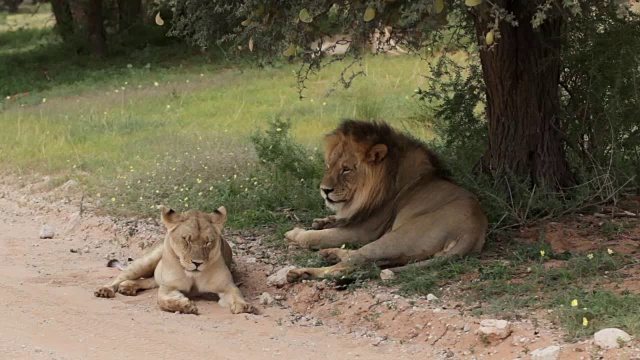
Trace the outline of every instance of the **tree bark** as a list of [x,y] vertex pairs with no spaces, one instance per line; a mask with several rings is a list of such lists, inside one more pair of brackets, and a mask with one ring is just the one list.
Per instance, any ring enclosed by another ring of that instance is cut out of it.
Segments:
[[141,14],[142,6],[141,0],[117,0],[119,23],[119,27],[120,31],[126,31],[136,24],[138,23],[142,23],[142,18]]
[[4,0],[5,6],[6,6],[9,13],[17,13],[19,8],[19,6],[22,2],[24,0]]
[[[518,27],[504,22],[500,25],[500,37],[492,49],[482,49],[480,55],[487,96],[487,110],[490,145],[482,160],[483,168],[496,177],[511,174],[533,180],[535,184],[560,188],[573,185],[574,181],[558,131],[560,63],[560,58],[562,17],[553,15],[535,30],[530,21],[539,1],[502,0],[497,4],[514,13],[518,22]],[[476,16],[475,27],[480,44],[485,44],[485,37],[493,20],[485,16]]]
[[52,11],[56,20],[56,29],[64,41],[67,42],[71,40],[73,36],[74,32],[74,22],[69,1],[67,0],[51,0]]
[[89,37],[89,41],[93,55],[98,58],[104,58],[107,54],[107,49],[106,36],[104,26],[103,8],[102,0],[88,0],[87,21],[87,26]]

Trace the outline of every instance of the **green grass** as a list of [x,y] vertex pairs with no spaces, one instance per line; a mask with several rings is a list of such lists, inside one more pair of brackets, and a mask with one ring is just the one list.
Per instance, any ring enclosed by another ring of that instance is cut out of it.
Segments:
[[[640,310],[634,304],[640,301],[639,295],[626,291],[620,293],[604,287],[621,281],[625,276],[621,270],[638,261],[633,258],[607,252],[554,254],[547,243],[513,244],[499,251],[491,251],[483,255],[483,259],[471,256],[457,260],[441,261],[426,269],[415,269],[400,273],[389,285],[398,286],[401,293],[408,295],[438,294],[442,287],[453,286],[468,303],[482,303],[481,307],[474,309],[474,315],[487,315],[515,319],[529,316],[536,309],[553,309],[552,318],[566,329],[567,341],[586,337],[605,327],[618,327],[636,335],[640,330]],[[578,306],[572,307],[572,300],[578,300]],[[582,324],[585,317],[588,325]],[[553,265],[547,263],[553,260]]]
[[[256,165],[259,160],[250,138],[257,130],[266,131],[268,120],[277,115],[290,121],[292,139],[303,147],[290,150],[320,161],[318,149],[323,134],[344,117],[385,119],[400,127],[409,127],[424,139],[432,135],[414,119],[419,108],[412,94],[424,81],[425,62],[415,57],[370,57],[364,60],[365,76],[348,89],[340,89],[327,96],[342,68],[338,63],[309,80],[305,100],[299,100],[294,74],[297,64],[263,69],[225,62],[215,53],[203,53],[152,34],[139,40],[125,51],[119,51],[117,42],[108,61],[98,61],[61,45],[50,27],[25,26],[2,28],[0,39],[5,40],[0,48],[0,93],[4,96],[0,102],[0,165],[5,172],[23,175],[44,174],[79,180],[86,195],[99,201],[102,209],[118,214],[155,214],[154,205],[161,203],[183,210],[196,207],[207,209],[221,205],[229,206],[237,227],[256,226],[266,223],[279,228],[287,208],[295,207],[297,216],[320,212],[315,180],[283,170],[277,173],[266,164]],[[26,23],[26,13],[11,21]],[[290,192],[303,185],[299,193]]]

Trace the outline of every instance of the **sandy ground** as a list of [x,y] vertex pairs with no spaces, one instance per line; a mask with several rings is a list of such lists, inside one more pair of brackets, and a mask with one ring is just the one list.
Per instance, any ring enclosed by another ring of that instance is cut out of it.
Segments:
[[[182,357],[216,359],[453,359],[529,359],[531,350],[559,344],[562,348],[560,359],[640,359],[640,352],[636,342],[621,350],[600,351],[588,340],[571,344],[563,344],[561,331],[547,321],[522,320],[513,323],[513,333],[500,343],[482,344],[477,332],[480,319],[470,316],[470,309],[450,299],[442,303],[431,303],[424,299],[405,299],[386,289],[359,289],[355,291],[337,291],[319,282],[302,283],[277,289],[266,285],[266,276],[282,266],[270,259],[254,238],[232,234],[238,279],[245,297],[260,309],[260,315],[232,315],[210,298],[195,299],[201,315],[181,315],[160,311],[156,304],[156,290],[146,291],[134,297],[119,295],[112,299],[95,298],[92,291],[118,274],[118,269],[105,267],[108,258],[138,257],[143,251],[139,246],[163,238],[162,228],[152,219],[143,222],[112,219],[95,215],[90,203],[84,203],[80,214],[80,196],[63,195],[72,192],[67,186],[47,192],[39,184],[22,187],[0,184],[0,359],[78,359],[127,358],[150,359]],[[53,239],[40,239],[38,235],[43,224],[52,224],[57,231]],[[258,296],[265,291],[280,300],[271,305],[258,305]]]
[[[61,204],[40,204],[11,189],[3,188],[0,212],[0,359],[109,359],[120,358],[157,359],[161,358],[256,359],[274,358],[295,359],[335,359],[342,358],[377,359],[391,355],[399,359],[420,359],[419,351],[412,354],[398,345],[391,344],[374,347],[368,341],[331,334],[329,328],[320,326],[312,327],[277,325],[278,319],[288,317],[288,311],[274,307],[263,309],[261,315],[233,315],[213,301],[204,299],[196,301],[202,315],[184,315],[162,312],[155,306],[156,291],[144,292],[135,297],[118,296],[114,299],[98,299],[93,296],[93,289],[118,273],[118,269],[105,267],[104,253],[121,251],[107,240],[114,235],[100,227],[100,220],[82,220],[89,225],[64,237],[60,234],[52,239],[39,239],[38,234],[43,223],[53,224],[57,229],[65,229],[74,206]],[[93,243],[105,241],[104,246],[96,248]]]

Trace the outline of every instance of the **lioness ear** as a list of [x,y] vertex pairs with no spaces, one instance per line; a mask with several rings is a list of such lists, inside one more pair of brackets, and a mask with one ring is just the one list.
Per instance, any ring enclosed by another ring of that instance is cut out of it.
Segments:
[[366,161],[374,163],[378,163],[384,159],[387,154],[388,150],[387,146],[384,144],[377,144],[373,146],[372,146],[367,153]]
[[225,207],[221,206],[211,214],[214,223],[219,224],[221,227],[226,222],[227,218],[227,212]]
[[178,214],[172,209],[164,205],[160,205],[156,208],[161,211],[161,218],[166,227],[169,228],[173,226],[177,221],[178,223]]

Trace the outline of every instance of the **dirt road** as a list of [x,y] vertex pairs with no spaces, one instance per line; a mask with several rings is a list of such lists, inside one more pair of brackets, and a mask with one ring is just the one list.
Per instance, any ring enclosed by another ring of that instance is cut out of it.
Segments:
[[98,299],[93,296],[93,289],[115,275],[119,270],[105,267],[104,254],[118,250],[117,244],[109,244],[110,233],[95,225],[100,221],[88,221],[88,226],[67,236],[60,234],[51,239],[39,239],[40,227],[46,223],[54,225],[59,233],[67,227],[74,205],[50,204],[4,187],[0,191],[0,359],[110,359],[120,358],[159,359],[165,358],[216,359],[379,359],[392,354],[395,359],[419,359],[420,352],[392,343],[371,346],[371,341],[331,334],[329,328],[324,326],[300,327],[280,321],[288,315],[287,310],[273,307],[264,309],[261,315],[232,315],[214,301],[203,299],[197,301],[201,315],[180,315],[160,311],[155,304],[156,291],[146,291],[135,297],[118,296],[114,299]]

